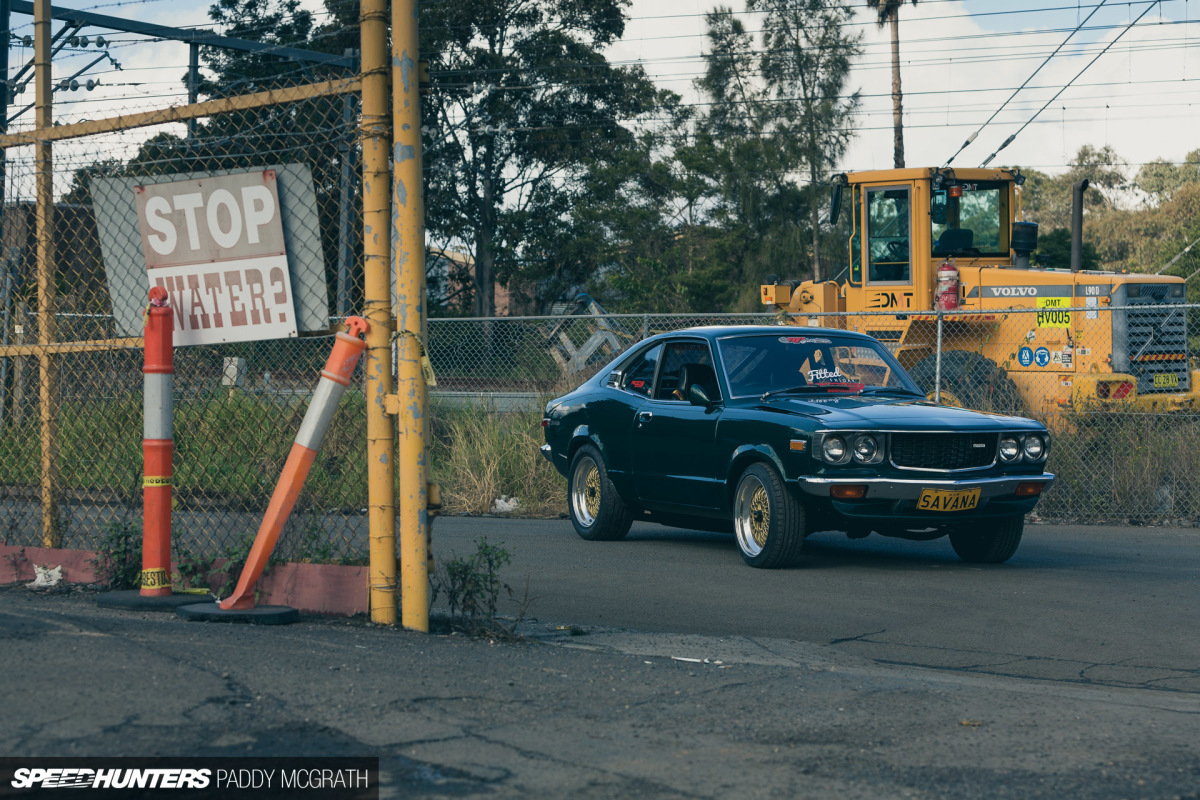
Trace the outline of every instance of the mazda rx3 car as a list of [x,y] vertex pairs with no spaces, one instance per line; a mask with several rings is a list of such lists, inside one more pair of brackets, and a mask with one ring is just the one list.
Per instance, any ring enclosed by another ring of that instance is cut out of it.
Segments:
[[854,538],[875,534],[927,541],[947,535],[958,557],[970,562],[1003,563],[1015,553],[1023,534],[1024,518],[1055,477],[1044,470],[1051,443],[1047,429],[1036,421],[932,404],[888,350],[869,336],[835,330],[787,327],[699,327],[645,339],[573,391],[548,403],[545,413],[543,454],[568,481],[568,511],[576,532],[586,540],[616,540],[625,536],[636,519],[701,530],[732,530],[744,561],[753,567],[772,568],[793,564],[805,537],[812,531],[839,530]]

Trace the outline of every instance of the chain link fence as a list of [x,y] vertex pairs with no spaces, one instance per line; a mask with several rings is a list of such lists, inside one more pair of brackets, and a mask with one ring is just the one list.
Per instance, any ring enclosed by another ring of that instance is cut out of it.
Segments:
[[[332,343],[331,324],[363,307],[361,112],[357,77],[318,69],[316,74],[238,86],[245,93],[197,103],[156,104],[144,99],[113,104],[99,121],[64,112],[52,127],[10,126],[2,144],[0,231],[0,543],[97,549],[110,533],[140,528],[142,440],[141,314],[150,283],[137,218],[136,192],[167,181],[204,180],[235,173],[273,174],[282,214],[298,334],[295,338],[177,347],[175,385],[174,537],[176,553],[210,557],[236,552],[253,538]],[[433,470],[454,510],[487,510],[494,496],[516,491],[502,482],[487,483],[472,506],[460,481],[478,478],[492,419],[508,411],[512,436],[493,442],[496,454],[516,447],[529,458],[511,469],[544,497],[523,507],[554,514],[563,485],[536,454],[537,420],[545,398],[566,391],[633,344],[652,334],[703,325],[783,323],[863,330],[886,343],[932,396],[984,410],[1037,416],[1055,432],[1050,464],[1060,479],[1038,507],[1044,518],[1096,522],[1137,521],[1194,525],[1200,516],[1196,363],[1200,309],[1171,304],[1171,297],[1113,295],[1111,306],[1101,304],[955,315],[888,313],[789,318],[774,314],[628,315],[593,313],[545,317],[429,320],[426,345],[435,372]],[[282,559],[364,560],[367,548],[366,403],[361,372],[344,399],[277,550]],[[170,285],[175,306],[204,304],[209,286]],[[188,322],[195,329],[222,325],[211,309]],[[441,445],[452,434],[460,438],[454,455]],[[483,425],[463,418],[479,410]]]
[[1037,507],[1041,517],[1058,521],[1121,522],[1196,525],[1200,517],[1200,368],[1194,355],[1200,345],[1200,308],[1149,297],[1144,302],[1110,305],[952,313],[898,314],[883,312],[786,317],[774,314],[698,315],[619,315],[429,320],[429,351],[439,383],[434,395],[445,404],[474,404],[496,409],[538,411],[547,396],[565,392],[633,344],[652,334],[705,325],[790,324],[848,329],[869,334],[886,344],[931,398],[984,411],[1027,416],[1042,420],[1054,433],[1050,467],[1059,479]]
[[[136,193],[157,183],[272,171],[281,213],[298,337],[271,341],[222,343],[176,348],[174,537],[176,553],[212,557],[238,550],[253,538],[333,341],[332,323],[363,306],[360,100],[356,75],[313,83],[258,81],[241,96],[149,109],[143,104],[111,109],[129,128],[69,119],[52,131],[52,171],[47,182],[30,127],[11,127],[3,162],[3,207],[0,223],[0,543],[95,548],[113,531],[141,525],[142,315],[150,283],[137,218]],[[364,559],[367,551],[365,402],[361,388],[348,391],[276,553],[285,559]],[[199,285],[167,285],[174,307],[191,306],[193,328],[223,324],[204,275]],[[272,276],[243,270],[245,298],[273,290]],[[40,229],[38,192],[48,184],[54,200],[40,209],[53,220]],[[227,229],[238,221],[232,208],[207,217]]]

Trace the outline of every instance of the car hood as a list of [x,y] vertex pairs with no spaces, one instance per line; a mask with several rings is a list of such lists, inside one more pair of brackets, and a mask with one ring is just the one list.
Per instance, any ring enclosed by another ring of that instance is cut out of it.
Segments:
[[779,397],[762,402],[757,406],[761,411],[816,418],[823,427],[835,429],[865,427],[878,429],[929,430],[993,430],[1019,428],[1040,429],[1041,425],[1025,418],[980,412],[962,408],[938,405],[929,401],[880,397],[847,396],[843,397],[828,396],[816,398]]

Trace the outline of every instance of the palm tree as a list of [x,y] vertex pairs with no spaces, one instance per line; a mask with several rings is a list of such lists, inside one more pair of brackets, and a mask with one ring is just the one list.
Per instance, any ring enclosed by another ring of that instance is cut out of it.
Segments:
[[[878,16],[878,23],[881,28],[890,23],[891,34],[893,115],[894,123],[894,167],[903,168],[905,164],[904,153],[902,113],[902,100],[899,53],[898,12],[905,0],[867,0],[867,7],[876,9]],[[915,5],[919,0],[910,0]]]

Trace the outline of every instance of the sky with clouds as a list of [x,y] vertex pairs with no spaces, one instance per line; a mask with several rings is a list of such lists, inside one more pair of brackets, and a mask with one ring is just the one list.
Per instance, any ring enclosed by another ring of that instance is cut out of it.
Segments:
[[[1200,0],[1107,0],[1097,9],[1098,0],[925,0],[902,8],[900,29],[907,163],[911,166],[942,165],[1059,46],[1067,43],[954,162],[958,166],[977,166],[1108,45],[1112,47],[1055,100],[992,163],[1060,171],[1081,145],[1108,145],[1133,166],[1158,158],[1179,162],[1200,143],[1194,133],[1200,96]],[[715,7],[713,0],[633,0],[625,37],[610,49],[612,61],[641,64],[658,83],[692,102],[699,100],[692,83],[703,70],[705,13]],[[112,34],[118,44],[110,50],[123,66],[119,72],[102,63],[80,77],[99,76],[102,89],[61,94],[64,117],[97,117],[178,102],[187,61],[186,46],[170,43],[143,44],[128,34]],[[850,29],[862,35],[863,54],[851,74],[851,85],[862,93],[862,105],[854,120],[857,136],[839,169],[890,168],[892,153],[889,38],[864,8]],[[63,0],[59,5],[174,26],[208,26],[207,1],[163,0],[100,3],[86,0]],[[97,56],[92,48],[56,65],[56,78],[67,77]],[[744,13],[744,0],[726,0],[751,31],[761,30],[760,15]],[[18,36],[32,32],[29,18],[14,14],[13,29]],[[31,52],[18,45],[10,52],[14,70]],[[32,88],[19,98],[17,108],[32,100]],[[1127,25],[1149,8],[1142,21],[1127,30]],[[320,0],[305,0],[305,4],[320,10]]]

